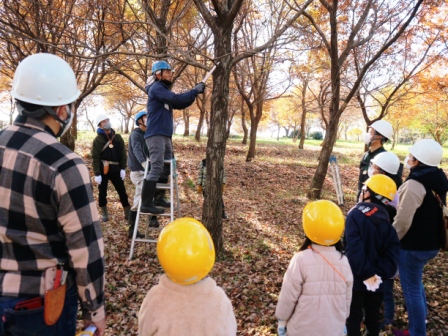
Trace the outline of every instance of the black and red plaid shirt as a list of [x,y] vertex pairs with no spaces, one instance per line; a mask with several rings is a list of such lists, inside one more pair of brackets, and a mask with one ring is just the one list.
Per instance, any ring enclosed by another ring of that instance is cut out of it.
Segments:
[[68,263],[77,286],[84,318],[95,322],[105,317],[104,300],[104,246],[97,209],[93,197],[89,173],[82,159],[57,140],[51,129],[39,120],[19,116],[12,125],[0,132],[0,296],[43,296],[45,292],[44,270],[55,266],[59,260]]

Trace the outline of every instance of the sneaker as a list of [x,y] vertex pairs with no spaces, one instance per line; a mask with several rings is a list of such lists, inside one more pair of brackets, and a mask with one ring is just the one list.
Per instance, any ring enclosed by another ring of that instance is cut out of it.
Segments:
[[400,330],[396,329],[392,331],[393,335],[396,336],[410,336],[410,334],[408,330]]

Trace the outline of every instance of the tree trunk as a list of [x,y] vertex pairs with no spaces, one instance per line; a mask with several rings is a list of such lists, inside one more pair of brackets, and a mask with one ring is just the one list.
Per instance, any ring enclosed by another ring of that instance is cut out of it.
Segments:
[[263,106],[263,101],[262,101],[258,103],[257,102],[255,109],[255,114],[253,113],[253,109],[252,107],[252,112],[250,113],[251,117],[251,121],[250,140],[249,148],[246,159],[246,162],[250,162],[254,157],[255,159],[256,151],[256,139],[258,127],[260,121],[262,116]]
[[201,108],[200,113],[200,115],[197,129],[195,135],[195,140],[199,142],[200,140],[201,132],[204,120],[205,110],[204,112]]
[[255,118],[251,123],[250,136],[250,140],[249,147],[246,159],[246,162],[250,162],[255,157],[256,151],[256,136],[258,125],[258,120]]
[[302,111],[301,122],[301,132],[299,145],[298,149],[303,149],[304,147],[305,138],[305,134],[303,131],[306,127],[306,116],[307,112],[306,103],[306,94],[308,82],[308,80],[304,80],[302,93],[301,104]]
[[183,111],[183,117],[185,128],[184,127],[184,132],[183,136],[188,136],[189,134],[189,125],[190,127],[189,120],[189,116],[188,111],[189,110],[185,109]]
[[247,144],[248,132],[248,131],[245,119],[246,117],[246,113],[244,107],[244,102],[245,101],[241,100],[242,110],[241,108],[242,118],[242,123],[243,135],[242,144],[246,145]]
[[204,202],[202,216],[202,221],[209,231],[213,240],[216,252],[219,253],[223,251],[222,220],[222,197],[221,178],[224,168],[224,161],[226,146],[226,127],[228,116],[229,85],[232,63],[231,34],[233,25],[227,25],[227,27],[220,26],[218,30],[213,32],[214,36],[215,58],[221,60],[213,74],[213,84],[212,105],[210,119],[210,131],[207,144],[206,159],[207,164],[206,179],[210,182],[206,186]]
[[308,192],[308,197],[312,199],[320,199],[323,186],[327,172],[328,168],[329,159],[331,155],[333,147],[336,141],[339,117],[329,121],[329,126],[324,139],[318,162],[318,166],[312,180],[311,184],[311,188]]
[[73,151],[75,150],[75,146],[77,137],[77,117],[76,108],[73,117],[72,124],[69,130],[60,138],[60,142]]

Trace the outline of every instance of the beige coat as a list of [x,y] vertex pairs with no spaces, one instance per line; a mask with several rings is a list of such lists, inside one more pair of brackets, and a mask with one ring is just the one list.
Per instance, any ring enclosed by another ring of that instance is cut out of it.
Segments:
[[[312,244],[314,251],[310,249],[300,252],[294,255],[285,274],[276,310],[276,317],[280,320],[287,320],[287,336],[324,335],[342,335],[346,319],[349,315],[352,293],[353,277],[348,259],[339,252],[332,246],[328,247]],[[328,264],[322,256],[326,258],[338,271],[340,275]]]
[[232,305],[222,288],[220,288],[212,278],[208,277],[192,285],[181,285],[171,282],[165,274],[160,277],[159,284],[150,289],[142,304],[139,314],[139,336],[161,335],[166,336],[223,336],[236,335],[237,327]]

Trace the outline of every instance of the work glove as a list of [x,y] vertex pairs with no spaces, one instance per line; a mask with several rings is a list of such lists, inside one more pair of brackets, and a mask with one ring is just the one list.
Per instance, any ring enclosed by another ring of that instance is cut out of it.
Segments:
[[281,336],[287,336],[287,334],[286,321],[278,320],[278,335]]
[[102,180],[102,176],[100,174],[99,176],[95,176],[95,178],[94,179],[97,184],[101,184]]
[[141,163],[141,167],[142,166],[144,170],[146,169],[147,161],[145,161]]
[[198,187],[197,185],[197,191],[200,195],[203,191],[203,187],[199,185]]
[[224,184],[222,184],[222,192],[224,192],[226,187],[226,185]]
[[204,92],[205,90],[205,84],[203,82],[199,82],[201,83],[196,84],[195,88],[198,92],[200,94]]
[[125,170],[121,169],[123,170],[120,170],[120,177],[123,181],[125,178],[126,174]]
[[375,292],[379,287],[382,282],[381,277],[377,275],[371,276],[373,277],[366,279],[368,280],[363,281],[366,286],[368,291],[370,291]]

